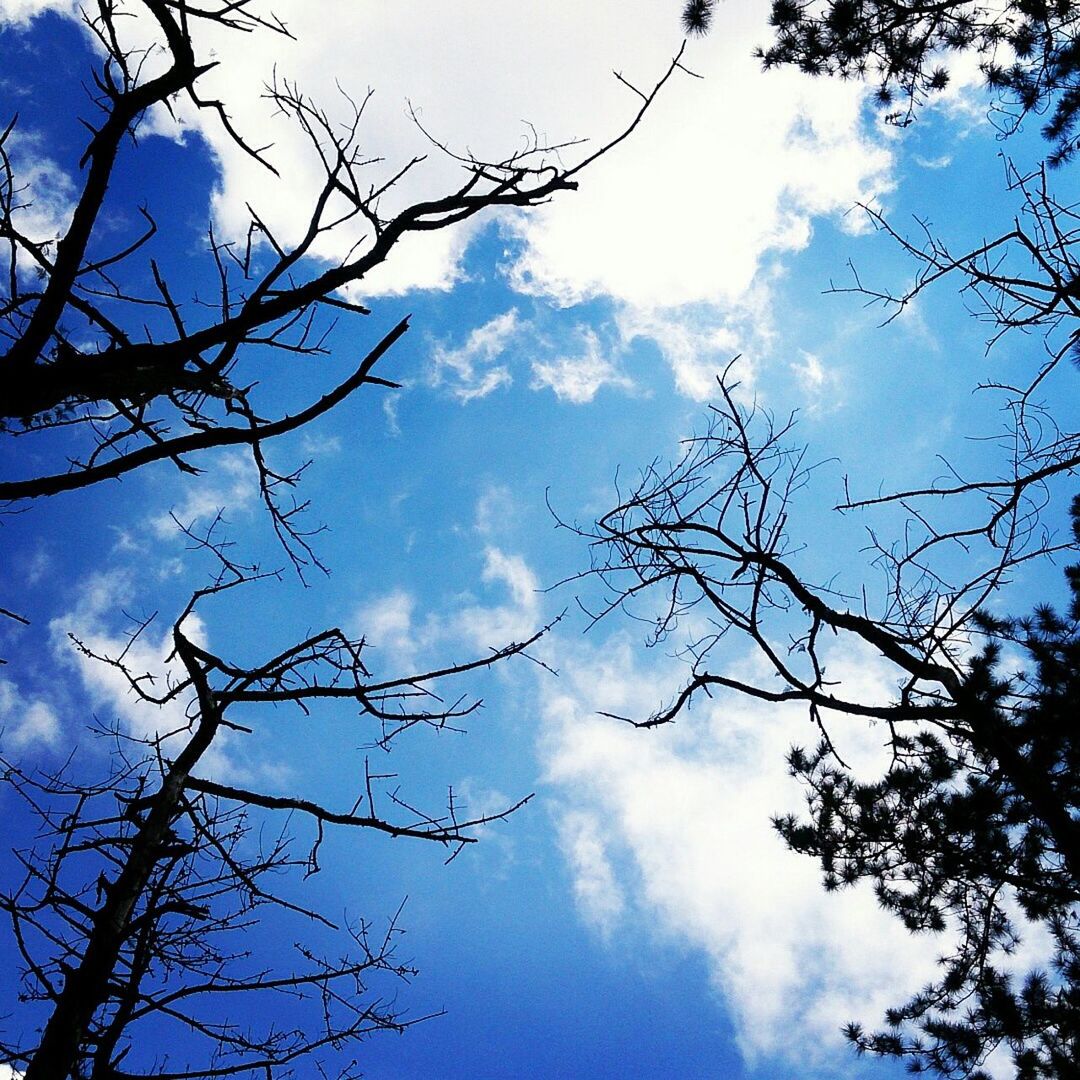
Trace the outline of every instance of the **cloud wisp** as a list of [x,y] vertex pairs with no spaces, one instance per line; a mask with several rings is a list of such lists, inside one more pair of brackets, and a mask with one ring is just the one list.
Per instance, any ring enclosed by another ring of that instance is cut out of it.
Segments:
[[[137,625],[126,614],[138,593],[136,573],[131,569],[118,569],[89,576],[74,592],[72,609],[50,620],[51,649],[59,667],[73,672],[91,704],[106,725],[115,719],[121,732],[139,741],[158,742],[165,753],[184,742],[190,730],[189,695],[179,696],[161,707],[140,700],[126,674],[118,665],[105,662],[98,657],[123,658],[124,668],[160,694],[186,676],[179,659],[174,654],[170,624],[152,622],[135,635]],[[238,775],[236,764],[229,757],[229,732],[224,732],[200,761],[207,776],[226,777]],[[197,646],[206,647],[206,629],[198,614],[189,614],[183,626],[186,634]]]
[[575,404],[586,404],[592,401],[601,388],[610,387],[632,392],[635,385],[633,380],[619,370],[616,364],[606,353],[596,332],[589,327],[579,328],[581,350],[575,355],[561,355],[549,361],[534,361],[531,366],[533,376],[532,389],[551,389],[559,400]]
[[0,677],[0,731],[3,735],[4,746],[18,752],[35,751],[41,749],[55,750],[61,745],[62,727],[56,711],[50,703],[42,699],[26,699],[12,680]]
[[470,331],[464,343],[455,348],[443,343],[437,344],[432,352],[428,380],[431,386],[445,388],[463,404],[487,396],[499,388],[511,384],[513,380],[508,364],[500,362],[514,341],[522,336],[524,329],[516,309],[510,309]]

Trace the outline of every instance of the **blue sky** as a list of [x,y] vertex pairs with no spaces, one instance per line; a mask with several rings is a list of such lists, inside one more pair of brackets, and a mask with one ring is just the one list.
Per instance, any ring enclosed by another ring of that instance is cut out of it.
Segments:
[[[789,743],[814,738],[803,715],[721,699],[661,732],[632,732],[596,715],[599,709],[644,715],[678,688],[685,671],[666,649],[644,650],[640,625],[614,616],[587,631],[574,598],[595,596],[589,581],[548,590],[587,565],[587,548],[550,516],[587,523],[615,503],[615,477],[678,454],[679,440],[702,427],[715,376],[738,353],[743,393],[780,415],[799,409],[798,435],[822,464],[791,525],[810,577],[867,581],[864,520],[830,513],[845,473],[860,492],[924,483],[939,473],[936,454],[994,468],[993,450],[966,437],[1000,428],[999,402],[973,385],[1029,368],[1032,339],[1007,339],[985,357],[986,327],[971,319],[948,281],[890,326],[857,296],[822,293],[849,280],[848,259],[875,285],[898,286],[913,272],[891,241],[868,228],[856,200],[879,206],[903,229],[925,216],[960,249],[1007,227],[1016,207],[1004,193],[1003,150],[1025,167],[1043,151],[1034,130],[1000,141],[978,92],[963,84],[904,133],[880,127],[859,86],[760,73],[748,55],[765,33],[763,4],[732,2],[720,9],[713,35],[691,45],[686,63],[704,78],[677,80],[633,138],[582,177],[582,188],[529,215],[491,219],[400,253],[358,292],[374,314],[336,328],[328,361],[267,360],[264,401],[279,408],[307,398],[406,313],[412,328],[380,369],[401,391],[370,390],[271,450],[278,463],[312,462],[302,489],[326,529],[315,546],[332,573],[250,590],[244,604],[208,606],[204,633],[221,653],[259,653],[324,623],[367,634],[385,671],[427,667],[499,646],[569,611],[538,652],[560,677],[520,661],[471,684],[486,702],[466,736],[417,732],[389,760],[410,792],[437,804],[449,783],[476,809],[493,810],[535,790],[534,801],[447,867],[441,850],[363,836],[335,837],[310,888],[327,908],[383,920],[405,898],[406,950],[423,972],[402,999],[416,1015],[445,1008],[448,1015],[364,1048],[369,1077],[892,1077],[901,1068],[854,1059],[838,1034],[846,1019],[874,1020],[929,979],[941,942],[909,939],[864,893],[821,894],[814,866],[785,851],[768,827],[768,815],[800,805],[782,764]],[[354,94],[375,88],[363,143],[394,167],[419,137],[403,106],[409,99],[438,138],[477,150],[513,147],[527,121],[553,139],[610,134],[635,104],[611,69],[647,86],[679,47],[677,2],[627,14],[626,4],[364,3],[275,6],[296,31],[296,45],[258,38],[221,53],[214,84],[242,130],[267,134],[286,169],[275,184],[194,117],[152,117],[109,196],[119,230],[144,200],[168,222],[157,248],[179,289],[198,289],[207,220],[227,236],[250,198],[287,234],[315,175],[290,131],[266,115],[257,90],[275,66],[332,110],[335,77]],[[32,617],[29,629],[1,626],[0,720],[7,754],[48,768],[69,752],[100,754],[85,728],[94,717],[144,731],[163,721],[138,708],[104,669],[73,657],[68,631],[105,645],[123,638],[123,613],[162,612],[161,630],[206,572],[169,523],[224,512],[238,549],[270,567],[281,562],[242,453],[220,452],[196,481],[157,465],[113,485],[46,500],[3,520],[0,602]],[[32,173],[42,229],[63,218],[81,147],[82,79],[91,54],[68,4],[0,0],[0,118],[20,112],[19,162]],[[216,769],[347,804],[366,739],[343,713],[309,721],[275,713],[223,748]],[[871,656],[839,650],[834,669],[862,693],[889,695],[888,676]],[[1056,569],[1032,567],[1003,602],[1017,610],[1057,592]],[[455,167],[434,154],[401,193],[415,199],[447,190]],[[5,478],[34,471],[38,445],[8,440],[0,448]],[[20,1024],[10,980],[0,991],[5,1026]],[[854,726],[840,735],[870,754],[876,736]],[[137,659],[161,666],[153,632]],[[6,830],[25,828],[4,800]]]

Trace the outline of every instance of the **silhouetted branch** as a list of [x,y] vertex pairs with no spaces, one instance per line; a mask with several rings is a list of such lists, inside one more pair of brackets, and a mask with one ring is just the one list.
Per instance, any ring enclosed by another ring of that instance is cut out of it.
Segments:
[[[358,366],[318,400],[276,421],[264,420],[254,398],[259,359],[268,349],[299,359],[326,354],[325,310],[366,317],[369,309],[343,295],[388,259],[402,238],[449,227],[491,210],[537,206],[561,191],[576,189],[580,172],[622,142],[639,124],[659,90],[681,66],[679,53],[623,129],[577,162],[563,165],[559,154],[574,144],[532,144],[501,160],[483,161],[432,142],[464,168],[464,180],[457,188],[387,214],[386,195],[419,161],[410,161],[379,185],[364,182],[364,171],[374,162],[358,149],[366,101],[343,98],[350,115],[344,123],[333,121],[293,83],[275,75],[265,94],[302,132],[323,176],[299,239],[287,245],[253,207],[245,239],[222,241],[210,229],[209,252],[217,296],[214,303],[182,300],[159,257],[149,257],[147,274],[137,264],[159,231],[150,211],[140,210],[145,227],[101,255],[102,211],[121,147],[151,108],[166,107],[179,94],[210,115],[245,152],[276,173],[266,150],[252,147],[232,125],[224,102],[202,98],[194,88],[213,64],[197,59],[189,28],[198,21],[236,32],[289,32],[280,20],[249,5],[219,0],[197,7],[167,0],[133,0],[129,5],[104,3],[85,19],[104,53],[94,81],[100,114],[81,162],[86,172],[68,225],[59,241],[40,241],[23,231],[22,188],[9,150],[15,121],[0,136],[0,243],[7,248],[7,275],[0,292],[0,430],[27,438],[62,426],[87,434],[84,456],[46,473],[0,482],[0,500],[24,500],[83,488],[162,460],[189,474],[198,471],[189,458],[216,447],[249,446],[274,528],[299,573],[320,563],[299,520],[306,503],[291,497],[303,469],[279,471],[267,463],[262,443],[310,423],[366,385],[397,387],[397,382],[374,375],[373,368],[405,328],[403,323],[386,335]],[[165,70],[144,78],[141,53],[124,43],[123,20],[137,14],[155,31]],[[326,238],[359,228],[358,239],[339,262],[326,264]]]
[[[229,934],[249,927],[262,907],[334,927],[326,917],[281,893],[280,875],[293,868],[315,873],[325,828],[342,827],[434,842],[457,850],[476,841],[475,829],[504,819],[529,801],[530,795],[499,811],[462,818],[451,789],[445,812],[430,813],[411,804],[395,787],[383,797],[405,820],[387,818],[375,804],[385,780],[366,767],[351,809],[339,811],[301,794],[282,794],[196,772],[224,730],[239,738],[255,736],[250,706],[293,703],[313,722],[311,710],[324,700],[349,701],[379,728],[374,741],[387,750],[392,737],[419,723],[439,728],[480,705],[457,696],[444,703],[440,686],[522,654],[548,629],[482,657],[397,677],[373,677],[366,664],[367,642],[334,628],[313,633],[255,664],[229,661],[189,638],[184,625],[202,604],[265,576],[237,562],[213,530],[205,534],[186,533],[217,565],[215,577],[186,604],[172,628],[171,674],[163,681],[130,665],[131,651],[153,620],[137,622],[120,654],[105,657],[80,643],[83,654],[111,664],[147,708],[183,708],[183,720],[146,737],[116,734],[115,773],[102,782],[85,782],[70,765],[54,775],[34,775],[4,761],[4,779],[41,821],[46,844],[18,854],[24,882],[0,902],[11,921],[23,965],[25,994],[49,1006],[48,1020],[34,1043],[3,1047],[3,1059],[23,1069],[25,1077],[126,1077],[287,1076],[292,1062],[337,1052],[379,1030],[399,1030],[414,1022],[368,992],[369,979],[410,977],[412,970],[393,959],[394,923],[381,944],[371,945],[366,924],[351,933],[353,952],[326,960],[300,945],[296,970],[270,974],[223,945]],[[311,823],[317,835],[305,860],[291,857],[287,838],[260,827],[255,843],[253,815],[281,811]],[[212,1002],[223,997],[269,1000],[249,1014],[247,1005],[222,1015]],[[284,1025],[266,1023],[270,1001],[290,1001]],[[246,708],[244,724],[228,717],[235,706]],[[128,1059],[148,1062],[143,1071],[129,1071]],[[171,1054],[155,1058],[152,1046],[171,1046]],[[144,1030],[157,1032],[149,1043],[139,1037]],[[343,1076],[359,1075],[347,1064]]]

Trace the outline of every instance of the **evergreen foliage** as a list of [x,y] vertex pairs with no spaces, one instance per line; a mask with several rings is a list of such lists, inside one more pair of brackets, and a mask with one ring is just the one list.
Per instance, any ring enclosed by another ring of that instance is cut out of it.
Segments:
[[[1002,104],[1005,127],[1012,128],[1028,113],[1046,114],[1042,132],[1054,146],[1049,161],[1056,166],[1071,158],[1080,148],[1080,12],[1071,0],[1007,0],[1003,5],[974,0],[944,0],[934,3],[901,3],[894,0],[817,0],[805,4],[792,0],[772,0],[770,23],[774,30],[773,42],[756,51],[765,68],[792,65],[809,74],[866,79],[876,82],[879,102],[890,108],[888,120],[903,125],[911,122],[918,103],[949,85],[951,55],[975,51],[987,87],[997,93]],[[683,25],[689,33],[706,33],[714,16],[715,0],[691,0],[683,7]]]
[[[823,743],[812,754],[795,747],[789,757],[790,772],[808,786],[809,820],[778,818],[774,825],[792,848],[820,859],[826,888],[835,889],[866,879],[873,882],[879,901],[913,933],[958,930],[956,951],[942,959],[942,977],[887,1015],[888,1029],[869,1034],[853,1023],[845,1031],[858,1049],[908,1059],[912,1071],[984,1080],[986,1054],[1003,1045],[1011,1052],[1019,1080],[1080,1077],[1080,869],[1070,848],[1080,823],[1080,564],[1066,570],[1072,600],[1065,616],[1044,605],[1022,619],[978,618],[988,643],[971,662],[963,684],[963,718],[893,736],[894,763],[883,780],[859,783]],[[1004,962],[1024,938],[1042,929],[1052,945],[1048,971],[1032,970],[1018,979]],[[1018,650],[1030,666],[1026,673],[1004,678],[1000,670]],[[1080,496],[1072,505],[1073,534],[1080,543]]]

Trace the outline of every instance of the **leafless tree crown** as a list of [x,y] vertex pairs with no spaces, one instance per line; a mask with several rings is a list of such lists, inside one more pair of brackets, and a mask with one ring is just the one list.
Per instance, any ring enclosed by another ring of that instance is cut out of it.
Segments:
[[[396,918],[379,935],[364,921],[342,928],[298,898],[287,871],[315,874],[326,829],[356,829],[444,845],[452,856],[476,839],[476,830],[518,810],[528,798],[490,814],[466,816],[450,788],[445,807],[433,813],[412,805],[392,775],[361,762],[352,804],[335,808],[319,800],[234,782],[207,762],[226,731],[236,738],[258,735],[249,707],[289,707],[317,739],[319,710],[345,702],[374,727],[365,737],[373,753],[388,750],[393,741],[417,726],[455,727],[482,704],[452,689],[463,677],[527,652],[545,630],[479,658],[401,676],[377,677],[367,668],[367,642],[330,627],[255,663],[237,663],[211,652],[191,637],[184,625],[200,606],[239,587],[250,587],[259,574],[232,561],[213,535],[197,539],[220,563],[215,582],[194,594],[172,627],[171,677],[135,668],[128,652],[150,625],[150,619],[132,628],[129,645],[117,655],[98,654],[76,641],[86,655],[119,671],[150,716],[182,714],[182,720],[146,737],[115,729],[99,732],[114,743],[112,776],[88,782],[78,760],[54,774],[39,774],[5,761],[3,778],[40,821],[40,841],[17,854],[24,878],[0,903],[9,918],[24,966],[24,998],[44,1004],[46,1021],[40,1034],[2,1045],[3,1059],[23,1070],[27,1080],[61,1077],[127,1080],[150,1075],[178,1080],[199,1077],[312,1075],[328,1058],[343,1077],[358,1076],[354,1044],[377,1031],[402,1029],[412,1023],[381,984],[411,977],[412,967],[395,957]],[[296,935],[304,926],[344,932],[352,948],[342,955],[325,954],[312,945],[296,944],[294,966],[281,971],[241,941],[258,920],[269,921],[279,934]],[[284,828],[289,819],[311,826],[307,854],[297,856]],[[368,991],[373,979],[383,994]]]
[[[142,230],[109,247],[101,217],[109,184],[146,113],[181,98],[212,118],[245,153],[276,174],[269,150],[251,145],[231,122],[227,102],[202,96],[198,80],[215,65],[197,57],[191,33],[200,22],[239,35],[290,32],[282,22],[251,0],[189,4],[184,0],[103,0],[84,19],[103,56],[93,79],[98,115],[81,161],[82,183],[65,233],[56,240],[29,235],[21,226],[25,190],[9,153],[16,122],[12,118],[0,134],[0,241],[8,252],[0,302],[0,423],[5,434],[31,438],[63,426],[84,433],[85,454],[53,472],[0,482],[0,500],[24,500],[85,487],[161,460],[186,473],[197,472],[190,458],[214,446],[250,446],[276,527],[298,568],[318,562],[301,529],[290,493],[301,471],[275,472],[263,455],[262,443],[312,422],[365,385],[396,386],[373,369],[406,328],[405,322],[378,334],[378,341],[330,391],[274,420],[263,415],[254,399],[260,358],[270,350],[299,359],[323,355],[332,319],[370,314],[367,308],[341,294],[386,261],[403,237],[456,226],[486,211],[537,206],[560,192],[576,188],[579,174],[635,130],[662,86],[681,66],[678,56],[648,93],[629,86],[640,99],[633,117],[615,137],[563,164],[574,144],[548,145],[535,138],[499,162],[458,155],[431,136],[432,153],[451,155],[464,176],[458,188],[391,212],[383,210],[391,190],[424,159],[415,157],[379,184],[365,179],[374,160],[360,149],[366,99],[348,103],[350,118],[337,123],[288,79],[275,76],[264,93],[303,133],[324,177],[299,240],[288,245],[252,206],[245,240],[209,238],[210,295],[185,301],[155,257],[140,262],[159,228],[149,208],[139,208]],[[156,30],[156,42],[149,51],[124,45],[124,20],[136,14]],[[329,266],[321,255],[328,235],[352,230],[361,237],[338,263]]]

